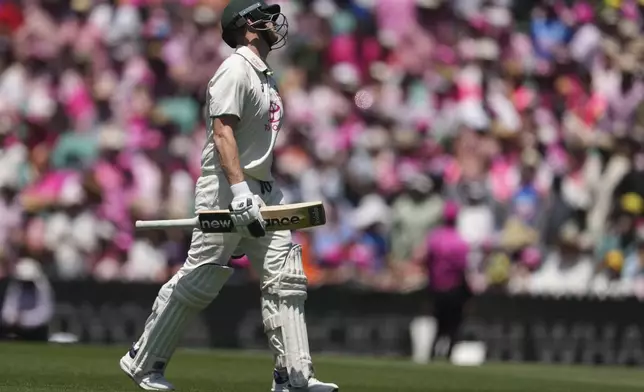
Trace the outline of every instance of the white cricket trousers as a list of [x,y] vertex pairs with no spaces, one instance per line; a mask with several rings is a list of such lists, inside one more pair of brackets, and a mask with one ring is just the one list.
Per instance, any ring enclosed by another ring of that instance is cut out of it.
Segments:
[[[229,276],[230,268],[216,266],[226,266],[236,249],[246,254],[254,269],[260,274],[262,295],[262,315],[266,323],[279,317],[279,298],[273,293],[286,272],[299,269],[302,278],[301,258],[288,257],[293,248],[290,231],[267,232],[264,238],[243,238],[236,233],[216,234],[206,234],[198,230],[193,230],[191,247],[184,265],[160,290],[147,320],[143,334],[131,351],[135,353],[133,368],[129,371],[137,377],[151,370],[163,371],[168,363],[189,320],[215,298]],[[227,182],[222,173],[199,177],[196,186],[196,211],[226,209],[234,197]],[[247,182],[252,193],[259,195],[268,206],[283,203],[283,194],[273,183],[261,182],[248,178]],[[287,365],[283,336],[274,325],[273,330],[267,331],[270,346],[275,356],[275,366],[281,368]],[[301,346],[302,358],[309,362],[308,341],[306,337],[306,344]],[[288,269],[287,260],[295,260],[296,268]],[[299,336],[306,336],[305,325],[298,325],[304,332],[295,332]]]

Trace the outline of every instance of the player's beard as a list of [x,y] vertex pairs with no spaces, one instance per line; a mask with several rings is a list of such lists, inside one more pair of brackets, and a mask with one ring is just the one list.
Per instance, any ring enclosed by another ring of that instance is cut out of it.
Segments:
[[280,37],[278,35],[275,31],[273,27],[269,29],[265,30],[262,33],[263,37],[266,41],[270,47],[274,46],[278,41]]

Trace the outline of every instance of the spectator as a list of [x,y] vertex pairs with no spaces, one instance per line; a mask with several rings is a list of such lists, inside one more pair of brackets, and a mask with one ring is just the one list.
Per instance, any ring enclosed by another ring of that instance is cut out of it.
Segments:
[[37,261],[23,257],[17,264],[7,287],[1,309],[0,330],[0,339],[17,339],[35,341],[47,341],[49,337],[49,326],[54,310],[54,303],[53,292],[49,282]]
[[572,221],[568,221],[561,227],[556,247],[546,255],[542,265],[533,274],[529,286],[529,292],[536,294],[561,295],[569,294],[582,295],[588,291],[594,268],[594,264],[589,249],[588,240],[584,238],[580,228]]
[[542,221],[540,212],[543,208],[543,203],[540,191],[537,187],[535,179],[539,162],[538,161],[539,157],[537,152],[532,150],[527,150],[524,154],[524,158],[520,167],[520,178],[518,186],[512,198],[510,206],[510,217],[515,217],[524,225],[536,230],[540,228]]
[[351,277],[351,272],[347,270],[347,266],[345,262],[348,258],[350,245],[356,234],[354,229],[348,220],[345,218],[340,210],[341,206],[328,205],[326,209],[327,213],[327,224],[312,234],[313,240],[314,257],[318,264],[322,266],[324,270],[328,271],[325,278],[323,278],[325,282],[333,284],[342,283]]
[[508,291],[511,293],[519,293],[524,294],[534,292],[530,286],[535,273],[541,265],[542,261],[542,256],[540,250],[535,247],[528,247],[521,251],[518,262],[513,267],[508,284]]
[[358,207],[353,211],[351,221],[355,230],[350,246],[348,258],[354,266],[357,272],[356,282],[377,288],[387,283],[380,278],[385,277],[384,272],[388,271],[388,264],[389,244],[385,234],[390,224],[390,209],[380,196],[373,194],[364,197]]
[[644,233],[641,226],[637,228],[636,239],[635,238],[636,251],[626,256],[622,270],[622,279],[626,281],[631,281],[635,282],[636,280],[641,279],[641,277],[644,272]]
[[537,55],[541,60],[549,61],[561,56],[565,49],[565,44],[567,44],[571,37],[571,30],[558,14],[554,1],[547,1],[542,5],[537,6],[533,11],[531,26],[531,34]]
[[393,263],[404,263],[412,260],[413,252],[425,239],[425,234],[433,229],[440,221],[443,209],[443,200],[434,182],[430,177],[420,173],[413,173],[404,178],[404,192],[398,196],[392,206],[391,255]]
[[609,229],[605,234],[603,239],[598,245],[596,252],[596,259],[602,262],[606,261],[606,254],[612,251],[618,251],[622,256],[629,255],[635,252],[636,226],[636,218],[644,209],[644,200],[639,195],[632,193],[628,193],[621,197],[613,215]]
[[622,281],[620,279],[624,265],[624,254],[618,250],[611,250],[605,254],[604,258],[597,267],[597,270],[591,282],[591,292],[602,296],[609,295],[618,296],[627,294],[629,290],[630,282]]
[[476,248],[480,247],[483,243],[490,239],[489,237],[495,232],[496,223],[493,209],[490,205],[492,201],[490,196],[484,184],[480,182],[463,183],[462,189],[464,200],[463,205],[457,218],[457,228],[459,233],[462,237],[471,247]]

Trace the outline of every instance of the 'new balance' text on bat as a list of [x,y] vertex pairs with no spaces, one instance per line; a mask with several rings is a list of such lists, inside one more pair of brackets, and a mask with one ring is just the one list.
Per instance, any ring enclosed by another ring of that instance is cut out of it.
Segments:
[[[266,230],[271,231],[304,229],[324,225],[326,221],[324,205],[320,202],[301,203],[266,207],[261,209],[262,216],[266,222]],[[196,218],[152,221],[136,221],[137,230],[157,230],[170,228],[199,229],[205,233],[229,233],[234,232],[234,227],[228,210],[217,210],[213,211],[199,211]]]

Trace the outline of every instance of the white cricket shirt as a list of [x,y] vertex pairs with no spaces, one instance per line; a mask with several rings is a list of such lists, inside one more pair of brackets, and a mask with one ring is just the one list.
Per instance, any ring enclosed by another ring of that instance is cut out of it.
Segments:
[[272,181],[271,167],[273,160],[273,151],[284,114],[283,103],[270,70],[264,62],[247,47],[240,47],[228,58],[224,61],[208,84],[207,99],[208,104],[207,123],[207,141],[202,153],[202,173],[222,171],[213,140],[213,118],[223,115],[235,115],[240,121],[234,132],[238,148],[241,167],[245,174],[258,180]]

